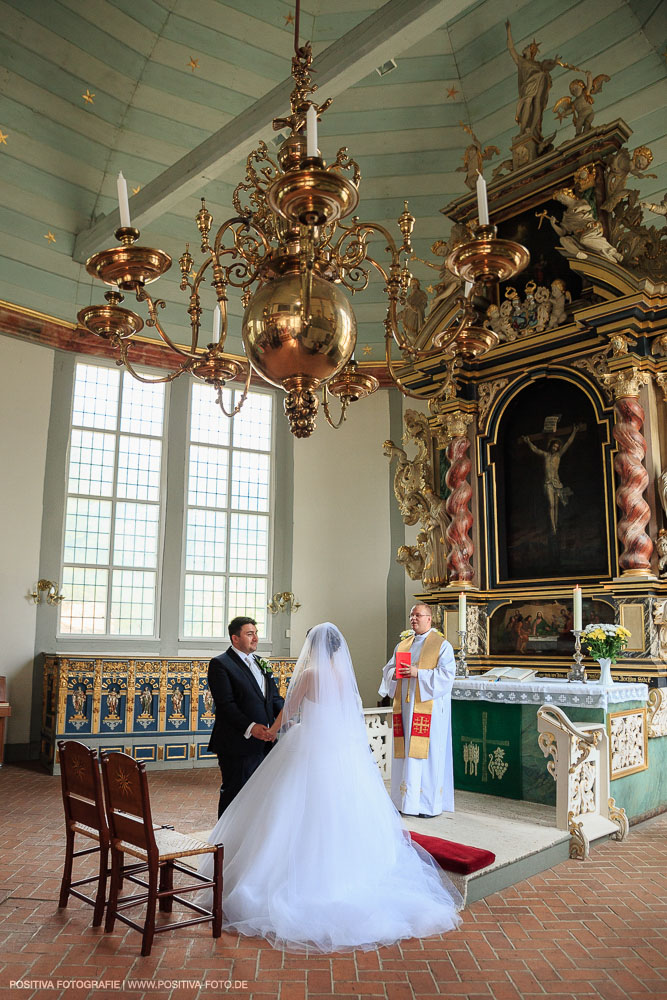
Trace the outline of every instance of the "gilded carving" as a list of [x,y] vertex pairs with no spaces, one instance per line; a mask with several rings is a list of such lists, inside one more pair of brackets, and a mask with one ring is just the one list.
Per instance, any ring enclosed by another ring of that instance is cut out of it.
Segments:
[[627,839],[629,832],[629,822],[625,810],[621,807],[617,807],[614,798],[610,797],[608,800],[608,811],[609,819],[618,826],[618,831],[612,834],[613,839],[619,841]]
[[459,409],[447,411],[439,415],[437,424],[434,429],[437,446],[444,449],[454,437],[463,437],[467,435],[467,426],[473,422],[474,418],[473,414]]
[[647,721],[645,708],[623,712],[612,713],[608,716],[610,747],[610,776],[612,780],[625,775],[648,768],[647,747]]
[[572,363],[573,367],[584,370],[590,374],[593,378],[601,387],[608,402],[612,402],[613,394],[611,387],[605,381],[605,375],[608,374],[608,351],[606,350],[588,357],[575,360]]
[[551,756],[553,759],[547,762],[547,769],[555,781],[557,778],[556,769],[558,761],[558,754],[556,738],[552,732],[544,731],[539,734],[538,740],[538,744],[545,757]]
[[602,377],[604,384],[610,386],[614,394],[615,399],[626,397],[638,397],[641,390],[641,386],[649,383],[650,379],[649,373],[641,370],[633,366],[631,368],[611,373],[603,374]]
[[[658,386],[662,391],[663,395],[663,401],[667,402],[667,373],[661,372],[655,376],[655,381]],[[665,335],[664,339],[667,343],[667,335]],[[662,340],[663,338],[659,338]]]
[[589,854],[589,839],[584,831],[582,823],[575,822],[572,811],[568,815],[568,827],[570,835],[570,840],[569,855],[570,859],[584,860]]
[[494,401],[498,395],[509,383],[509,378],[500,378],[495,380],[481,383],[478,388],[478,427],[481,434],[486,431],[487,422]]

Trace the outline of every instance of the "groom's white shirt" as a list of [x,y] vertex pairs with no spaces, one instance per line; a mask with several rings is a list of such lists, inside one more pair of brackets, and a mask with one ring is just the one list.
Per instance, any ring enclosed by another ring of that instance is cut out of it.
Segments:
[[[264,675],[257,663],[253,654],[244,655],[237,650],[237,655],[246,662],[259,686],[262,693],[266,692]],[[246,739],[250,739],[252,729],[256,723],[252,722],[243,735]]]

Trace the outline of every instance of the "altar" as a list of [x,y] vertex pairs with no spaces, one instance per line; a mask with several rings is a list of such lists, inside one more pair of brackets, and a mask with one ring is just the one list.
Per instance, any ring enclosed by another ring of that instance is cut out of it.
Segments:
[[[456,677],[452,693],[452,734],[455,788],[463,790],[552,805],[556,804],[556,787],[538,740],[537,709],[543,705],[561,708],[573,723],[596,722],[605,725],[610,741],[610,778],[615,796],[630,818],[665,806],[665,790],[655,776],[658,760],[651,760],[651,781],[649,777],[648,721],[647,717],[648,687],[642,683],[616,683],[607,687],[595,682],[571,682],[539,678],[524,682],[485,680],[479,677]],[[663,739],[650,741],[652,756],[664,754]]]

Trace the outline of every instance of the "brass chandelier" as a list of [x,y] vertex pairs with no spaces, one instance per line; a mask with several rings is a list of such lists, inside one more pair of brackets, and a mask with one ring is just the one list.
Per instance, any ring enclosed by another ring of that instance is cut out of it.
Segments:
[[[473,286],[468,294],[456,301],[460,310],[454,322],[435,332],[430,350],[418,349],[402,332],[398,315],[410,286],[411,235],[415,221],[406,206],[398,221],[402,240],[399,246],[385,226],[353,217],[349,225],[342,221],[354,211],[359,201],[360,170],[344,146],[328,167],[318,153],[315,125],[332,100],[316,105],[310,98],[316,89],[310,78],[311,44],[298,47],[298,2],[289,117],[273,119],[274,130],[291,129],[273,159],[264,141],[247,157],[245,177],[232,194],[236,215],[223,223],[211,238],[213,219],[204,201],[196,217],[204,260],[196,272],[188,244],[179,261],[182,291],[189,291],[190,347],[175,345],[157,316],[165,301],[152,297],[145,288],[170,268],[172,260],[164,251],[137,245],[139,231],[127,222],[114,233],[120,245],[96,253],[86,263],[87,272],[113,288],[105,294],[107,305],[86,307],[78,313],[78,323],[119,350],[119,363],[142,382],[170,382],[186,372],[216,388],[219,407],[230,417],[238,413],[246,399],[253,371],[285,392],[284,409],[295,437],[308,437],[314,429],[321,396],[323,412],[331,427],[340,427],[350,404],[376,391],[379,381],[359,368],[353,357],[356,341],[356,320],[343,286],[353,294],[367,287],[371,266],[383,277],[388,303],[385,325],[385,359],[390,379],[405,394],[414,395],[403,385],[390,352],[395,342],[405,363],[437,356],[450,371],[459,358],[469,359],[494,347],[499,337],[484,324],[487,306],[498,301],[498,283],[525,268],[529,253],[517,243],[496,238],[494,226],[479,224],[470,240],[459,245],[447,258],[448,269]],[[177,359],[177,367],[162,377],[145,377],[136,371],[129,356],[132,339],[145,325],[139,314],[121,306],[124,292],[132,292],[148,309],[147,326],[153,327]],[[229,288],[238,288],[244,310],[242,333],[246,361],[224,356]],[[214,288],[220,312],[216,342],[199,348],[202,313],[200,289],[206,277]],[[228,382],[244,378],[245,386],[237,405],[228,414],[221,391]],[[374,233],[381,238],[387,256],[382,262],[371,255],[368,243]],[[338,397],[341,409],[335,421],[329,407],[329,396]],[[447,381],[428,398],[439,398],[447,387]]]

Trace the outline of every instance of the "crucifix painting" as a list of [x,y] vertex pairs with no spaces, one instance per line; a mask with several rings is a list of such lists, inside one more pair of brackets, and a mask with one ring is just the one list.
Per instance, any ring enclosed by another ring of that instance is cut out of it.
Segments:
[[605,466],[603,444],[610,439],[608,428],[600,422],[590,400],[580,388],[565,379],[545,377],[529,384],[511,401],[502,417],[494,451],[498,526],[497,576],[499,580],[521,580],[605,576],[610,572],[610,528],[606,496],[611,484],[609,463]]

